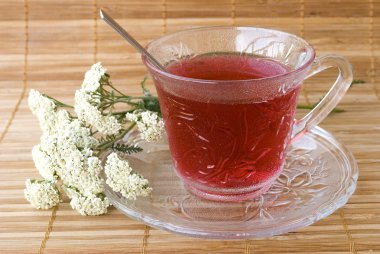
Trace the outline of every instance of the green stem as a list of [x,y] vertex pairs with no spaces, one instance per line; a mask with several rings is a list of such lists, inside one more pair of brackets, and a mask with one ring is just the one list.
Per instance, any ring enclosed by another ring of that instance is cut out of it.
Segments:
[[146,82],[148,78],[148,75],[146,74],[140,84],[143,91],[143,94],[146,95],[150,95],[150,91],[146,88]]
[[138,105],[135,103],[130,101],[137,100],[142,100],[150,98],[153,98],[153,96],[117,96],[117,95],[112,98],[105,97],[103,98],[104,102],[103,102],[98,106],[99,108],[103,106],[108,104],[123,103],[130,103],[134,105]]
[[354,87],[355,84],[359,84],[366,83],[366,81],[358,79],[354,79],[351,84],[350,87],[351,89],[353,85]]
[[299,104],[297,105],[297,109],[307,109],[312,110],[314,107],[314,105]]
[[132,106],[137,106],[140,104],[132,102],[128,100],[114,100],[112,101],[103,102],[98,106],[99,110],[101,107],[101,109],[105,109],[111,106],[116,104],[117,103],[125,103]]
[[124,96],[128,96],[126,95],[119,90],[114,87],[114,86],[109,83],[107,85],[117,92],[121,95]]
[[135,122],[134,122],[130,124],[128,128],[123,131],[114,139],[103,143],[98,146],[97,148],[100,152],[100,150],[104,150],[110,147],[117,141],[124,137],[129,131],[131,131],[136,124]]
[[43,94],[44,96],[52,100],[53,100],[56,105],[56,106],[61,107],[75,108],[72,106],[59,101],[56,99],[49,96],[45,94]]
[[149,95],[145,96],[130,96],[124,95],[126,96],[120,95],[122,96],[115,95],[114,97],[118,99],[134,100],[138,100],[145,99],[153,97],[154,96]]
[[137,109],[133,109],[124,111],[117,112],[113,112],[112,115],[118,115],[122,114],[131,113],[135,111]]
[[346,111],[343,109],[337,108],[337,107],[333,109],[332,112],[333,113],[341,113]]

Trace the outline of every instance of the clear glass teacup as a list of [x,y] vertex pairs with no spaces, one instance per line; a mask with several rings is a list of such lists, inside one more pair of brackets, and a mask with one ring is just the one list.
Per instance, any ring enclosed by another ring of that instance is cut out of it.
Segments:
[[[143,56],[143,61],[153,78],[157,91],[175,171],[190,192],[204,198],[223,201],[239,201],[253,198],[267,191],[281,172],[285,161],[287,147],[292,141],[320,123],[340,101],[352,82],[352,67],[345,58],[335,55],[328,55],[316,58],[314,48],[304,40],[294,35],[274,30],[251,27],[207,27],[182,31],[164,36],[152,42],[147,46],[147,50],[166,68],[166,72],[159,70]],[[312,111],[300,120],[294,120],[298,95],[302,84],[305,79],[330,67],[337,67],[339,71],[338,78],[326,95]]]

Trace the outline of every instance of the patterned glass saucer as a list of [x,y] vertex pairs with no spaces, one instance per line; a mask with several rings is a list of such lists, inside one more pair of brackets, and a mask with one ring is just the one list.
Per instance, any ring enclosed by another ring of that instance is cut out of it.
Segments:
[[241,239],[272,236],[292,231],[309,225],[329,215],[344,205],[355,190],[358,176],[358,170],[356,162],[352,154],[329,133],[321,128],[317,127],[292,144],[289,149],[285,167],[281,175],[267,193],[256,199],[243,202],[220,202],[205,200],[189,194],[174,172],[168,147],[165,141],[158,143],[148,143],[141,140],[136,132],[125,137],[124,142],[131,144],[136,144],[143,148],[144,152],[124,156],[135,170],[148,179],[153,190],[152,194],[148,197],[130,201],[125,199],[118,193],[114,192],[106,185],[106,194],[115,207],[128,216],[154,227],[176,233],[194,237],[221,239]]

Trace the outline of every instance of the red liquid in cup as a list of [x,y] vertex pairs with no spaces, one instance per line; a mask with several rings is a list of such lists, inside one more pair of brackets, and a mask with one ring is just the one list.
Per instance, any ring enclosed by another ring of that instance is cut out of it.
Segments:
[[[267,101],[255,102],[250,101],[238,102],[205,102],[190,98],[182,98],[169,93],[157,86],[161,108],[165,122],[172,158],[178,174],[186,181],[200,183],[208,187],[225,188],[247,187],[268,182],[280,172],[285,158],[284,151],[288,142],[295,111],[299,86],[286,94]],[[231,55],[200,56],[174,63],[167,67],[170,73],[185,77],[212,80],[233,80],[254,79],[282,74],[288,72],[284,66],[276,62],[244,55]]]

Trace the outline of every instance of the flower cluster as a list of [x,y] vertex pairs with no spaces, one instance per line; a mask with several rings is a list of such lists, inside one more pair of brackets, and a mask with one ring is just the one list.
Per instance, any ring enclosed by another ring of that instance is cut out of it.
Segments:
[[72,119],[66,110],[61,110],[57,112],[50,112],[54,121],[54,128],[52,128],[41,136],[41,143],[33,147],[32,152],[32,156],[36,167],[43,178],[53,184],[55,184],[59,178],[67,186],[77,189],[83,196],[93,196],[104,192],[104,180],[100,177],[101,165],[98,157],[93,156],[94,151],[92,149],[98,144],[98,140],[91,136],[91,130],[83,125],[78,119]]
[[121,125],[114,116],[110,115],[103,115],[101,111],[98,108],[101,102],[99,96],[96,92],[88,92],[83,88],[80,90],[76,91],[75,96],[75,111],[79,119],[83,120],[87,124],[94,126],[98,131],[104,134],[116,134],[121,130]]
[[[144,97],[134,97],[125,95],[112,86],[105,68],[98,62],[86,73],[81,89],[76,91],[74,107],[58,101],[32,89],[29,94],[28,103],[32,112],[39,120],[43,132],[39,144],[33,147],[31,155],[43,180],[26,180],[25,198],[35,207],[39,209],[48,209],[59,204],[61,192],[64,191],[71,200],[69,205],[83,215],[99,215],[107,213],[110,202],[104,193],[105,183],[101,176],[102,166],[98,156],[107,149],[120,149],[119,151],[128,153],[141,151],[141,148],[133,146],[113,146],[120,139],[136,124],[142,135],[147,141],[157,140],[161,135],[163,124],[158,112],[149,111],[143,102],[150,102],[149,107],[157,100],[144,89]],[[106,183],[115,191],[119,192],[128,199],[135,199],[139,196],[147,196],[151,191],[147,180],[132,170],[127,161],[119,159],[115,152],[108,156],[105,168],[107,179]],[[113,106],[117,103],[125,103],[128,108],[127,112],[140,112],[126,115],[125,111],[117,112]],[[76,116],[63,108],[74,109]],[[158,105],[153,105],[156,109]]]
[[113,115],[103,115],[99,108],[99,107],[104,99],[100,91],[102,83],[107,84],[109,83],[109,77],[106,73],[106,69],[103,68],[100,63],[97,63],[92,66],[90,70],[86,72],[84,81],[81,89],[76,91],[75,96],[75,111],[79,119],[90,125],[94,127],[100,132],[107,135],[112,134],[117,134],[120,130],[122,126]]
[[107,213],[107,209],[110,205],[110,203],[107,197],[106,196],[105,198],[103,194],[93,195],[95,194],[89,195],[83,195],[75,189],[67,187],[68,188],[65,188],[67,194],[71,199],[70,204],[72,208],[76,210],[82,215],[91,215],[93,216]]
[[152,190],[149,186],[148,180],[144,178],[140,175],[134,172],[127,161],[119,159],[118,155],[115,153],[111,153],[107,158],[105,166],[105,173],[107,177],[106,183],[115,191],[119,192],[126,198],[135,200],[139,196],[147,196]]
[[128,113],[126,114],[126,118],[130,121],[136,122],[138,129],[140,131],[142,139],[149,141],[155,141],[160,139],[161,138],[164,127],[164,123],[162,119],[160,118],[156,112],[146,111],[142,111],[144,112],[138,112]]
[[50,99],[46,97],[37,91],[32,89],[29,94],[28,101],[28,103],[29,107],[34,115],[38,118],[40,125],[41,129],[45,132],[49,132],[54,129],[55,121],[55,117],[54,113],[56,108],[55,102]]
[[26,182],[26,188],[24,192],[26,198],[31,204],[33,206],[38,209],[49,209],[57,205],[60,201],[60,195],[58,190],[56,186],[48,181],[44,180],[39,181],[27,179]]
[[106,74],[107,70],[102,66],[100,62],[98,62],[92,66],[90,70],[86,72],[84,80],[82,84],[82,89],[83,89],[87,92],[93,92],[97,91],[100,86],[102,81],[107,81],[109,76]]

